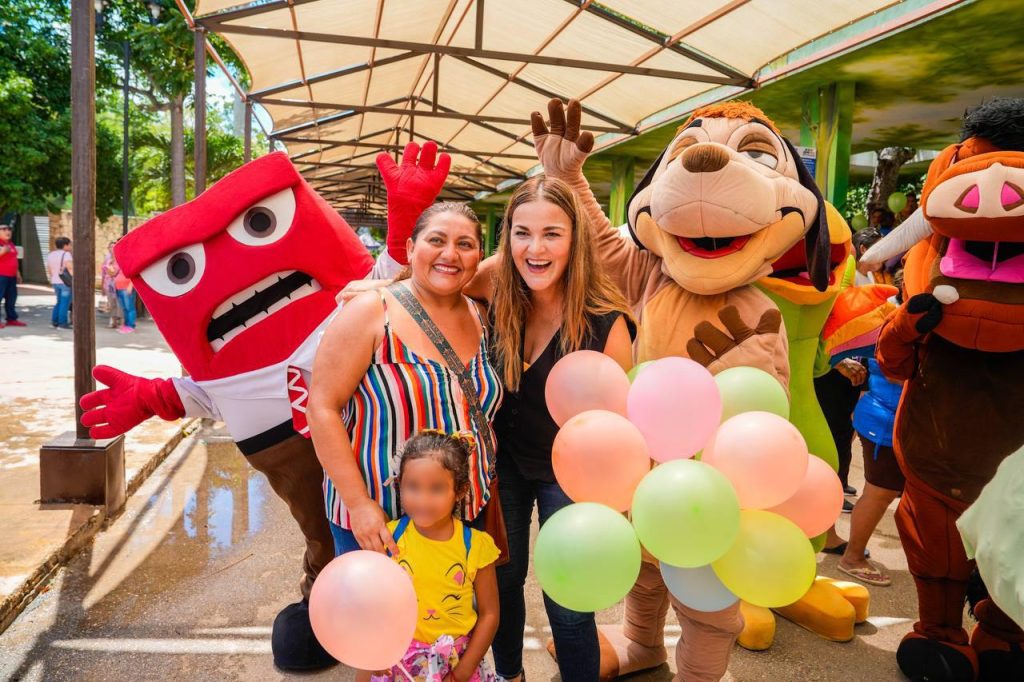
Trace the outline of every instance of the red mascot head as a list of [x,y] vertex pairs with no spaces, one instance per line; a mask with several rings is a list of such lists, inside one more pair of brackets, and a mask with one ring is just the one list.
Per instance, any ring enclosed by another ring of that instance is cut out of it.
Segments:
[[115,257],[123,272],[130,277],[164,336],[186,370],[196,380],[218,379],[265,367],[287,359],[335,308],[335,296],[347,282],[364,277],[372,266],[372,258],[343,219],[302,178],[283,152],[267,155],[232,172],[194,200],[158,216],[127,235],[115,246]]

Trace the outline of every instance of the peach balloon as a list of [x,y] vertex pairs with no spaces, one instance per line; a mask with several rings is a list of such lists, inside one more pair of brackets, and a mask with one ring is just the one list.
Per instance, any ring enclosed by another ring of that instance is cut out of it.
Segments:
[[545,387],[545,397],[548,410],[554,421],[561,426],[572,417],[585,411],[598,409],[610,411],[625,416],[627,396],[631,384],[626,373],[614,359],[600,352],[584,350],[570,353],[559,360],[550,371]]
[[558,432],[552,448],[552,463],[556,479],[567,495],[575,502],[598,502],[619,511],[626,511],[630,507],[635,489],[650,469],[650,460],[645,439],[638,429],[623,416],[604,410],[590,410],[570,418]]
[[723,422],[702,452],[702,461],[717,468],[733,483],[742,509],[766,509],[780,504],[793,496],[805,478],[809,457],[806,442],[795,426],[785,419],[773,413],[753,411],[739,414]]
[[365,670],[387,669],[399,662],[412,640],[417,620],[417,598],[411,580],[406,571],[386,555],[370,551],[360,550],[347,553],[333,559],[319,574],[312,588],[309,600],[309,613],[311,625],[319,642],[334,658],[354,668]]
[[791,520],[810,538],[825,532],[832,526],[841,513],[844,496],[843,486],[836,472],[822,459],[812,456],[809,460],[805,476],[795,494],[782,503],[767,510],[773,512]]

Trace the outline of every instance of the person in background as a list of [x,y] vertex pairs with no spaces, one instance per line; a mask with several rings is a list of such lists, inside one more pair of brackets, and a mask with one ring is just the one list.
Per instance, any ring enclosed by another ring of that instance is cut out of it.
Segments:
[[134,333],[136,325],[136,318],[135,295],[134,288],[131,280],[122,273],[113,258],[112,262],[116,272],[114,279],[115,290],[124,324],[118,330],[119,333],[126,334]]
[[27,325],[18,319],[18,315],[15,307],[17,298],[17,285],[21,283],[21,278],[18,268],[17,250],[12,240],[12,227],[6,224],[0,224],[0,297],[4,303],[4,314],[6,318],[6,324],[0,320],[0,328],[5,326],[14,327],[23,327]]
[[899,223],[901,223],[909,217],[918,207],[917,193],[911,191],[905,193],[906,199],[906,204],[902,210],[899,213],[897,217]]
[[124,323],[124,318],[118,298],[115,280],[120,271],[113,255],[113,248],[116,242],[112,241],[108,245],[107,253],[101,266],[102,284],[102,290],[106,299],[106,306],[109,317],[108,327],[112,329],[119,329]]
[[[47,255],[46,263],[48,274],[56,296],[56,302],[51,315],[51,326],[55,329],[70,329],[68,315],[72,299],[72,289],[70,285],[70,275],[73,275],[73,262],[71,250],[71,240],[66,237],[58,237],[55,241],[55,249]],[[63,276],[65,272],[69,278],[67,283]]]
[[884,377],[874,356],[860,359],[868,371],[867,390],[860,398],[853,413],[853,427],[860,438],[864,463],[865,487],[852,512],[849,542],[838,564],[838,570],[869,585],[886,586],[891,585],[891,578],[865,557],[867,543],[887,508],[902,492],[905,481],[893,451],[893,430],[896,411],[903,389],[903,382],[893,382]]

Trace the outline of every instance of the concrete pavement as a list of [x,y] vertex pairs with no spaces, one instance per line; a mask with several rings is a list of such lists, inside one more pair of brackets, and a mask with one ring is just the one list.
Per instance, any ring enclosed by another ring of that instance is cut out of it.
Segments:
[[[19,286],[18,311],[28,327],[0,329],[0,465],[0,527],[4,528],[4,542],[0,544],[0,632],[59,564],[93,536],[105,520],[102,510],[88,505],[39,504],[39,447],[62,432],[74,429],[74,408],[72,331],[52,329],[49,319],[55,296],[50,288],[28,285]],[[97,362],[110,364],[140,376],[153,377],[180,375],[180,367],[151,321],[140,320],[137,334],[123,335],[105,327],[107,316],[99,314],[97,321]],[[181,424],[152,420],[132,431],[126,438],[126,479],[130,493],[150,473],[180,434]]]

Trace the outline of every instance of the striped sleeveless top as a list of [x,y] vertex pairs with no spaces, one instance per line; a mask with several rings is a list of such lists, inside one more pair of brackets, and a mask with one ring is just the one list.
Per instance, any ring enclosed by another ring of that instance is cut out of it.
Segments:
[[[494,473],[488,466],[481,439],[490,438],[493,447],[496,443],[493,431],[482,435],[475,428],[457,376],[450,371],[444,362],[421,357],[407,347],[391,329],[385,297],[380,291],[385,320],[383,338],[364,377],[341,414],[369,494],[393,520],[401,516],[393,479],[397,472],[392,459],[400,452],[406,441],[423,429],[436,429],[444,432],[471,431],[478,443],[474,457],[470,461],[470,492],[463,515],[466,520],[474,519],[489,498],[489,485]],[[490,365],[486,327],[475,304],[469,301],[483,331],[478,351],[468,366],[484,414],[489,424],[493,421],[504,394],[498,372]],[[345,528],[350,528],[348,516],[340,496],[332,481],[324,474],[324,493],[327,515],[332,522]]]

